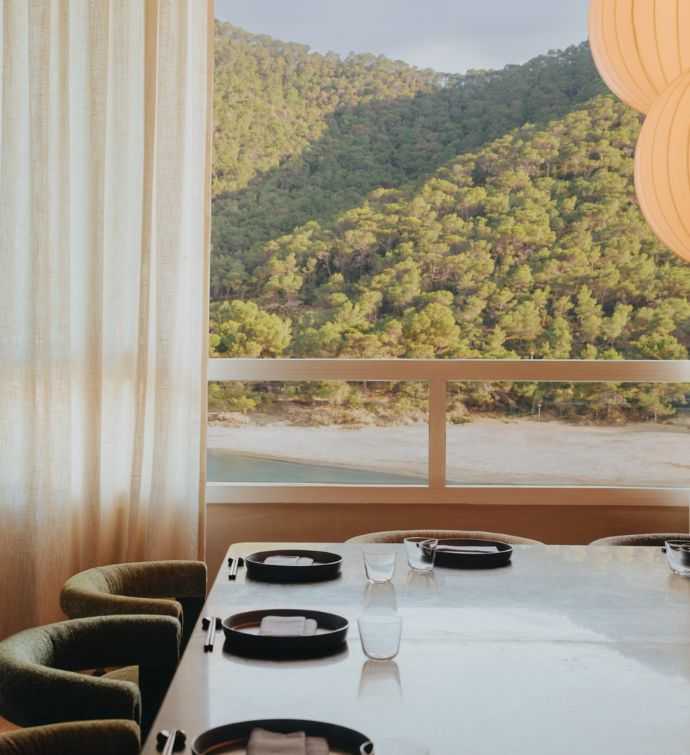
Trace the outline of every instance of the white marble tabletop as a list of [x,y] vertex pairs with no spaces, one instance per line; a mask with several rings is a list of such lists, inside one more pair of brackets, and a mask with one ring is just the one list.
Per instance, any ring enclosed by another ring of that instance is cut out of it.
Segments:
[[[196,628],[143,752],[155,753],[154,738],[159,728],[183,728],[191,739],[207,728],[235,721],[263,718],[297,718],[323,720],[356,729],[371,737],[407,737],[426,743],[433,755],[509,753],[513,755],[649,754],[682,755],[690,752],[690,579],[672,574],[659,547],[516,546],[511,565],[503,569],[474,571],[436,568],[431,576],[409,572],[402,546],[372,546],[399,551],[394,583],[368,586],[364,574],[360,544],[243,543],[231,547],[229,555],[243,555],[260,550],[301,547],[334,551],[344,557],[342,577],[335,581],[302,585],[277,585],[248,581],[242,568],[236,581],[228,581],[228,567],[222,566],[202,614],[222,616],[258,608],[306,608],[334,612],[350,620],[347,650],[328,659],[277,662],[245,659],[224,652],[222,631],[211,654],[202,652],[206,633]],[[394,606],[404,619],[400,654],[390,663],[368,662],[360,647],[356,618],[370,605]]]

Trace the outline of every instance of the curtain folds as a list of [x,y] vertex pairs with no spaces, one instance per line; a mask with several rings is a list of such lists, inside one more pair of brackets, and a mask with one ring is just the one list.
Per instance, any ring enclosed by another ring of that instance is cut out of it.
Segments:
[[0,556],[0,635],[58,618],[58,587],[73,572],[96,564],[164,558],[197,558],[203,551],[204,428],[210,168],[212,10],[209,0],[5,0],[0,7]]

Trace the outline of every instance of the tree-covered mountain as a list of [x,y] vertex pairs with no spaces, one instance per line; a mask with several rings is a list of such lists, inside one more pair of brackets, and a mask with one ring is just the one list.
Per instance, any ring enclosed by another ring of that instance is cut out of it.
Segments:
[[232,293],[243,272],[241,265],[253,247],[282,235],[311,220],[328,221],[363,202],[369,192],[379,188],[412,189],[448,161],[526,123],[541,123],[568,112],[575,106],[604,91],[586,44],[537,58],[522,66],[510,66],[501,71],[476,71],[463,76],[417,70],[399,61],[368,55],[356,55],[343,59],[311,53],[306,46],[255,36],[225,23],[217,23],[215,51],[215,109],[212,297],[221,299]]
[[[475,72],[463,77],[421,71],[383,58],[320,56],[299,45],[288,45],[219,24],[216,58],[216,130],[211,343],[218,356],[583,358],[686,359],[690,342],[690,268],[663,249],[643,220],[634,198],[631,158],[641,122],[634,112],[604,93],[586,44],[496,72]],[[643,413],[665,411],[683,392],[667,388],[618,390],[619,399]],[[573,391],[588,392],[589,402],[612,386],[552,388],[562,400],[574,399]],[[513,385],[499,398],[506,406],[534,399]],[[484,399],[468,390],[464,402],[481,406]]]

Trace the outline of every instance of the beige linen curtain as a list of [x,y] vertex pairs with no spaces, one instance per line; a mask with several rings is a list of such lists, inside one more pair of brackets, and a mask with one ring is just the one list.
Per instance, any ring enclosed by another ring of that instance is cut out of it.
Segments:
[[208,0],[1,0],[0,15],[0,635],[58,618],[58,591],[65,577],[95,564],[161,558],[196,558],[203,550],[203,525],[205,364],[206,352],[212,12]]

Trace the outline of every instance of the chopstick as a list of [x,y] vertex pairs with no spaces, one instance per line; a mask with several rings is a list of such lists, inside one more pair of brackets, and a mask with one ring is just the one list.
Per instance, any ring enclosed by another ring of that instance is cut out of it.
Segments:
[[202,628],[207,630],[207,634],[206,641],[204,645],[204,652],[212,652],[214,648],[216,630],[222,627],[222,623],[220,617],[206,616],[202,620]]
[[162,755],[172,755],[173,752],[184,749],[186,742],[186,733],[182,730],[177,730],[163,730],[159,731],[156,738],[157,744],[157,749],[162,750]]
[[244,565],[244,560],[240,557],[232,558],[231,556],[228,560],[228,565],[230,569],[228,576],[228,580],[235,580],[237,576],[238,570],[239,567]]

